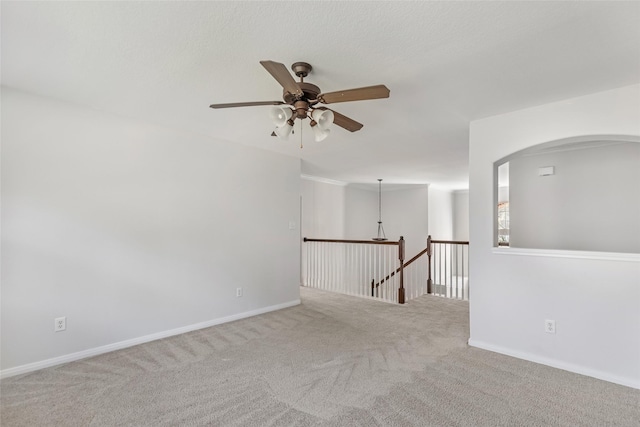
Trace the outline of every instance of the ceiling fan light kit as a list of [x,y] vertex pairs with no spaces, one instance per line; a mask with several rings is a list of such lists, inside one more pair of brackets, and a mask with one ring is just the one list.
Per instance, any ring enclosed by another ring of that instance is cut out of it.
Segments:
[[312,121],[316,122],[318,127],[323,130],[329,130],[330,126],[334,121],[334,113],[330,110],[312,110],[311,115]]
[[311,72],[312,66],[305,62],[296,62],[290,67],[300,81],[296,82],[283,64],[268,60],[259,62],[283,88],[283,101],[267,101],[215,104],[209,106],[214,109],[269,105],[276,106],[287,105],[291,107],[275,107],[271,109],[270,118],[277,128],[270,134],[286,139],[292,132],[295,119],[310,119],[310,124],[317,142],[324,140],[329,135],[331,125],[335,124],[351,132],[359,131],[364,125],[348,117],[322,106],[316,106],[320,103],[325,104],[384,98],[389,98],[390,90],[385,85],[379,85],[326,93],[322,93],[319,87],[308,82],[304,82],[304,78]]
[[274,132],[277,137],[285,139],[292,133],[293,129],[293,123],[291,123],[291,124],[287,122],[286,124],[281,127],[275,129]]
[[281,127],[285,125],[293,116],[293,111],[287,108],[281,107],[273,107],[270,112],[270,117],[276,126],[277,127]]
[[313,110],[311,113],[311,120],[310,125],[314,133],[315,141],[319,142],[325,139],[329,135],[330,131],[330,127],[334,120],[334,113],[330,110]]
[[294,123],[292,118],[294,113],[291,109],[284,107],[273,107],[270,112],[270,116],[276,127],[274,131],[275,135],[281,138],[287,138],[292,132]]
[[314,125],[314,122],[311,122],[312,129],[314,134],[314,138],[316,142],[319,142],[323,140],[329,135],[330,131],[330,129],[324,129],[320,128],[320,126],[316,125],[318,124]]

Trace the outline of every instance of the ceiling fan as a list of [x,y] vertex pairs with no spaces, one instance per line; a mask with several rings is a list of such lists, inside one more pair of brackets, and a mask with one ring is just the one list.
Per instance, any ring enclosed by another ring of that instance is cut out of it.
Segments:
[[361,130],[363,124],[319,104],[324,104],[384,98],[389,98],[390,91],[386,86],[380,85],[364,87],[326,93],[322,93],[319,87],[308,82],[304,82],[304,78],[311,72],[312,66],[305,62],[296,62],[290,68],[301,81],[297,82],[282,63],[266,60],[259,62],[276,80],[283,88],[283,101],[266,101],[214,104],[209,107],[214,109],[270,105],[274,106],[287,105],[292,107],[276,107],[271,110],[271,117],[277,129],[271,134],[285,139],[292,132],[295,119],[311,119],[310,125],[314,132],[316,141],[321,141],[329,135],[331,122],[351,132]]

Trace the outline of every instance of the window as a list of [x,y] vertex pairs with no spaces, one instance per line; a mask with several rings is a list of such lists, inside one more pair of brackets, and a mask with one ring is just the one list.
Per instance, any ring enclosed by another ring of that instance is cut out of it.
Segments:
[[509,246],[509,201],[498,203],[498,246]]
[[497,166],[497,172],[498,178],[497,187],[497,221],[495,231],[494,231],[497,235],[497,246],[502,247],[506,247],[510,246],[510,242],[509,199],[509,162],[507,161]]

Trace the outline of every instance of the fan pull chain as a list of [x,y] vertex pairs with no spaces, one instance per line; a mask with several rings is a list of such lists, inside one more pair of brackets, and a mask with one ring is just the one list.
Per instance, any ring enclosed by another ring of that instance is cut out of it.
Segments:
[[303,149],[303,145],[302,130],[303,126],[302,125],[302,121],[300,121],[300,148]]

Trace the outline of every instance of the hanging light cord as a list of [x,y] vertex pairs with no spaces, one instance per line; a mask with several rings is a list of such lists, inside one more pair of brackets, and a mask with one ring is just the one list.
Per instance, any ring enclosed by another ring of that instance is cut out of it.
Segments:
[[376,240],[381,241],[387,240],[386,235],[386,234],[382,225],[381,216],[381,183],[382,179],[378,179],[379,183],[379,213],[378,230],[377,237],[372,240]]
[[382,179],[378,179],[379,183],[379,223],[381,223],[381,183]]

